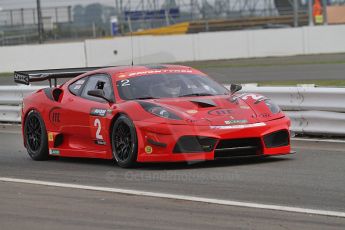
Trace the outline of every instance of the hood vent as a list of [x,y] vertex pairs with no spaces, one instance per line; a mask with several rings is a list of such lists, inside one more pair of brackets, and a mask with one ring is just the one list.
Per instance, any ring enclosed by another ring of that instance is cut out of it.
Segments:
[[212,107],[216,107],[217,105],[213,100],[207,99],[194,99],[196,100],[191,100],[189,101],[198,105],[198,106],[203,108]]

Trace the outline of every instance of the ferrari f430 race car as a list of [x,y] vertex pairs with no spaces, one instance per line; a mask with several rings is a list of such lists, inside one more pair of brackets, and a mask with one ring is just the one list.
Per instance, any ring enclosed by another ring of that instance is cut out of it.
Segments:
[[[156,66],[133,66],[29,71],[15,72],[14,78],[17,83],[28,84],[32,82],[48,80],[51,87],[38,90],[24,99],[22,109],[22,128],[24,144],[31,158],[35,160],[46,160],[50,155],[65,157],[77,157],[115,159],[120,167],[129,167],[138,162],[165,162],[202,161],[233,157],[252,156],[268,156],[290,154],[290,120],[273,101],[261,95],[240,92],[242,86],[233,84],[229,91],[203,73],[190,67],[174,65],[158,65]],[[58,78],[73,78],[62,85],[57,86]]]

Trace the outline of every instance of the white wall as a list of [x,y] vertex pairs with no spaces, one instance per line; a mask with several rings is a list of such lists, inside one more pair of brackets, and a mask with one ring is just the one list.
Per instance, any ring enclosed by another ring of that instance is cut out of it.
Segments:
[[191,61],[195,60],[194,51],[195,50],[194,35],[189,34],[185,35],[159,36],[146,36],[138,37],[140,46],[140,57],[136,57],[141,64],[146,63],[168,63],[186,61]]
[[8,72],[18,70],[61,68],[91,66],[102,66],[130,64],[132,57],[132,46],[133,50],[134,64],[167,63],[189,61],[225,59],[295,55],[345,52],[345,24],[335,26],[322,26],[279,29],[215,32],[182,35],[160,36],[137,36],[132,38],[128,37],[120,37],[109,39],[86,40],[85,42],[73,43],[0,47],[0,72]]
[[266,30],[248,31],[250,37],[248,42],[249,50],[249,57],[256,57],[279,56],[283,56],[296,55],[303,54],[304,48],[303,41],[304,41],[302,28],[290,28],[288,29],[279,29],[278,34],[274,29]]
[[245,58],[249,57],[248,37],[249,33],[246,31],[234,31],[232,32],[223,32],[201,33],[195,35],[195,48],[194,52],[197,60],[209,60],[224,59],[241,58]]
[[26,70],[41,69],[58,68],[81,67],[86,65],[85,55],[84,48],[84,43],[81,42],[77,43],[50,44],[38,45],[10,46],[0,47],[0,72],[10,72],[16,70]]
[[[128,64],[131,59],[131,40],[126,37],[123,37],[114,39],[94,40],[85,40],[85,47],[87,63],[88,66],[106,66]],[[134,51],[138,53],[138,47],[136,39],[134,37],[133,42]]]
[[305,45],[306,47],[305,52],[310,54],[327,53],[338,53],[345,52],[345,25],[338,26],[334,26],[316,27],[311,28],[307,27],[304,28],[306,37]]
[[174,35],[170,36],[137,36],[132,38],[132,42],[130,37],[122,37],[111,39],[99,40],[86,40],[85,42],[87,61],[88,66],[101,66],[130,64],[131,62],[132,53],[131,44],[133,44],[133,55],[135,64],[164,63],[194,60],[194,46],[193,35]]

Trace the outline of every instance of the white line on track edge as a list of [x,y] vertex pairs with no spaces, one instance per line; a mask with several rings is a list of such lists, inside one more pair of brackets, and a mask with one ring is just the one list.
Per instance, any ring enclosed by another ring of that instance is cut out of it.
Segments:
[[106,187],[90,186],[74,184],[63,183],[59,183],[46,181],[32,180],[1,177],[0,178],[0,182],[8,182],[47,186],[65,188],[78,189],[94,191],[115,193],[128,195],[147,196],[145,197],[161,198],[179,200],[195,202],[206,203],[220,205],[262,209],[288,212],[319,215],[325,216],[340,217],[345,218],[345,212],[330,211],[324,210],[311,209],[296,207],[285,206],[275,205],[271,205],[256,203],[236,201],[216,199],[200,197],[162,193],[133,190],[114,188]]
[[290,139],[293,141],[298,141],[313,142],[317,142],[334,143],[345,143],[345,140],[333,139],[326,139],[310,138],[298,138],[294,137]]

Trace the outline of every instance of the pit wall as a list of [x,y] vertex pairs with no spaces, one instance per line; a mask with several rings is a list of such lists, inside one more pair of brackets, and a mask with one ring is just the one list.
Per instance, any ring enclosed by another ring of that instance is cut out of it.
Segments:
[[110,39],[94,39],[81,42],[33,45],[12,46],[0,47],[0,72],[11,72],[15,70],[26,70],[60,68],[95,66],[129,65],[133,56],[134,64],[168,63],[190,61],[247,58],[270,57],[332,53],[340,53],[345,52],[345,25],[336,25],[334,26],[323,26],[277,29],[255,30],[220,32],[214,32],[193,34],[162,36],[136,36],[132,38],[128,37],[118,37]]

